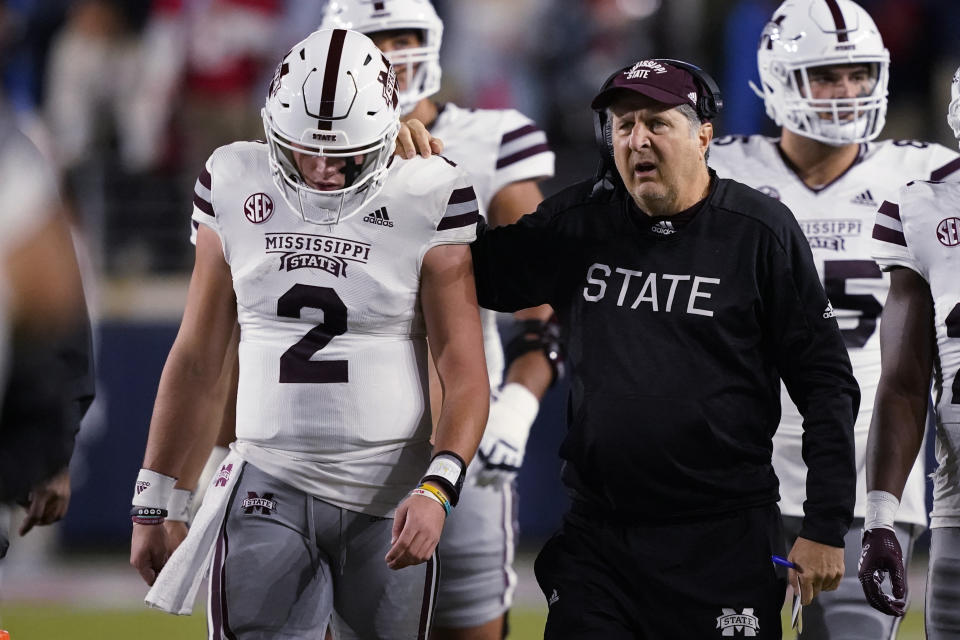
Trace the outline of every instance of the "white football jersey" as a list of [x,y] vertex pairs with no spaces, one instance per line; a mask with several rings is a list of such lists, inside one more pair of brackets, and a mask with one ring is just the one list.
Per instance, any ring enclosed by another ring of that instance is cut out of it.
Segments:
[[873,256],[884,271],[900,266],[912,269],[927,281],[933,298],[937,353],[934,371],[934,384],[937,422],[936,451],[938,467],[934,473],[934,500],[930,527],[960,526],[960,183],[946,183],[915,181],[902,188],[895,200],[884,203],[877,214],[873,238]]
[[[545,134],[527,117],[515,110],[464,109],[448,103],[443,105],[430,131],[444,143],[443,155],[454,161],[469,174],[483,211],[487,211],[493,197],[504,187],[513,182],[553,177],[554,171],[554,154],[550,151]],[[497,313],[483,308],[481,312],[484,334],[484,344],[491,388],[495,389],[501,385],[504,366],[504,355],[496,320]]]
[[290,484],[337,506],[377,516],[389,516],[423,474],[429,461],[431,424],[427,394],[425,325],[419,299],[421,259],[430,248],[442,244],[466,244],[474,240],[481,211],[467,175],[444,157],[393,159],[384,188],[359,212],[335,225],[312,225],[286,204],[271,177],[266,145],[241,141],[215,150],[196,185],[193,219],[218,233],[232,274],[241,331],[237,419],[237,450],[249,461]]
[[[855,517],[864,517],[866,489],[865,466],[866,441],[880,372],[879,319],[889,286],[889,275],[883,274],[872,259],[871,238],[875,213],[880,203],[896,195],[898,186],[911,179],[944,179],[960,170],[960,158],[957,153],[940,145],[913,141],[887,141],[861,144],[857,160],[843,175],[824,187],[813,190],[800,179],[778,147],[778,139],[756,136],[727,136],[713,141],[708,162],[718,174],[744,183],[786,204],[797,218],[810,243],[814,260],[847,345],[854,373],[862,393],[855,429],[858,478]],[[806,466],[802,459],[802,417],[784,387],[781,391],[782,419],[774,440],[774,466],[780,480],[781,510],[785,515],[802,516],[806,490]],[[913,467],[897,520],[926,525],[922,461]]]

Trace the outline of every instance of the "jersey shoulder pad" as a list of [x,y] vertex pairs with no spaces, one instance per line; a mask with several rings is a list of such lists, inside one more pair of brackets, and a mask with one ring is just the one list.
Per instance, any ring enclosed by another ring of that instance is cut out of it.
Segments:
[[870,143],[876,149],[874,153],[869,153],[866,162],[877,162],[896,169],[906,179],[912,178],[935,181],[949,179],[952,175],[955,179],[960,177],[960,154],[940,144],[916,140],[885,140],[878,143]]

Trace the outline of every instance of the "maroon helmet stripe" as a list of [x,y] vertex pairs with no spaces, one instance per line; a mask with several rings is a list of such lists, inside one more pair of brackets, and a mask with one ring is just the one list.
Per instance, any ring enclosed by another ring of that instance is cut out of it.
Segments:
[[333,32],[325,66],[319,115],[321,119],[318,122],[318,130],[331,130],[333,113],[336,95],[336,89],[346,32],[342,29],[337,29]]
[[960,158],[956,158],[940,168],[933,171],[930,178],[933,181],[941,181],[948,176],[960,169]]
[[878,210],[879,213],[899,221],[901,221],[899,210],[899,206],[896,204],[885,200],[881,205]]
[[848,40],[847,27],[841,9],[836,0],[826,0],[834,21],[837,33],[838,42],[847,42]]
[[452,216],[442,218],[437,228],[438,231],[442,231],[454,228],[458,228],[474,224],[479,221],[479,211],[475,210],[468,213]]
[[875,239],[904,247],[908,246],[903,233],[878,224],[876,224],[873,229],[872,236]]
[[541,143],[500,159],[496,164],[496,168],[500,169],[519,161],[538,154],[551,151],[548,143]]

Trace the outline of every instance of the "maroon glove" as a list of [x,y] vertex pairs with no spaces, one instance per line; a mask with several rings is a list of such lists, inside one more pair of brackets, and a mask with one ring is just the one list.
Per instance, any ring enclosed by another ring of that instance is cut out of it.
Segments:
[[[872,607],[888,615],[900,617],[905,614],[906,604],[905,600],[906,588],[901,547],[893,530],[878,527],[864,531],[858,576],[867,600]],[[893,598],[883,592],[881,587],[887,573],[890,574]]]

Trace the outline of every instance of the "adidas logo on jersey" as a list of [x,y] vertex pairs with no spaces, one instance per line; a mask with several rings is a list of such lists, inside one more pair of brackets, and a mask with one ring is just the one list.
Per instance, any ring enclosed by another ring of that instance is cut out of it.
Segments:
[[665,235],[670,235],[676,233],[676,229],[671,221],[659,221],[651,226],[651,231],[658,234]]
[[855,204],[859,204],[874,207],[878,206],[878,204],[874,199],[869,189],[859,194],[850,201]]
[[389,219],[387,211],[385,207],[382,207],[371,213],[366,216],[361,220],[369,223],[389,227],[394,227],[394,222]]

